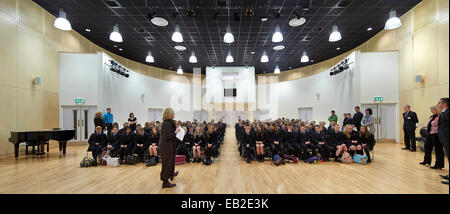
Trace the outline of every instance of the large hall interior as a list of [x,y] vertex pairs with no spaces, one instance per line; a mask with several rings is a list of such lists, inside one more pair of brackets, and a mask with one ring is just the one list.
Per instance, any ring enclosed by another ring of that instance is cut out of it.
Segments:
[[[86,1],[64,0],[0,0],[0,194],[449,194],[448,123],[449,69],[449,0],[98,0]],[[176,165],[169,173],[170,184],[165,174],[168,165]]]

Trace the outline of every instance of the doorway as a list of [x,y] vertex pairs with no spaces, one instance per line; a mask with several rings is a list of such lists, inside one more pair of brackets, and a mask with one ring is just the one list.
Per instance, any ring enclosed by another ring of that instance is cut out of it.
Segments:
[[78,142],[87,141],[89,137],[95,130],[94,123],[94,119],[97,108],[96,106],[62,106],[63,112],[62,129],[75,129],[75,137],[70,141],[74,142]]
[[148,111],[148,121],[162,121],[162,115],[163,109],[153,108],[149,108]]
[[313,120],[313,108],[311,107],[299,107],[298,109],[298,113],[299,119],[301,119],[303,121],[307,121],[309,122]]
[[361,104],[361,110],[364,114],[365,108],[371,108],[374,116],[375,116],[375,126],[376,130],[375,135],[377,142],[386,142],[395,143],[397,138],[397,107],[396,109],[397,104],[393,103],[378,103],[374,104]]

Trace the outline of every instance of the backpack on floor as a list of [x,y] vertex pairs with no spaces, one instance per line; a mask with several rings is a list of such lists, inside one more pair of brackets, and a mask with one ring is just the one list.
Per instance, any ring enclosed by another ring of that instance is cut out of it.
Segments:
[[355,154],[353,157],[354,162],[360,164],[366,165],[367,163],[368,157],[365,155]]
[[183,164],[185,163],[185,159],[186,159],[185,155],[176,155],[175,160],[175,164],[178,165]]
[[277,153],[275,156],[274,154],[273,162],[275,166],[278,166],[282,164],[282,162],[281,158]]
[[341,160],[343,163],[349,164],[353,163],[353,160],[350,154],[346,152],[347,153],[343,153]]
[[285,154],[284,157],[284,159],[292,163],[297,163],[299,162],[297,158],[295,156],[291,155],[289,155]]
[[311,164],[318,164],[320,162],[320,158],[319,157],[315,155],[316,156],[313,156],[307,159],[307,162]]
[[118,159],[120,158],[114,157],[106,157],[106,165],[109,167],[116,167],[120,166]]
[[97,157],[97,161],[99,165],[104,165],[108,164],[106,162],[106,158],[111,156],[108,154],[110,153],[109,149],[107,150],[102,151],[100,155]]
[[156,157],[152,156],[151,158],[146,161],[146,166],[153,166],[157,165]]
[[137,163],[137,155],[133,154],[134,155],[128,155],[126,158],[128,166],[129,165],[136,165]]
[[95,160],[94,159],[89,157],[89,153],[88,151],[85,157],[84,157],[80,163],[80,167],[88,167],[92,166],[96,165],[93,163],[97,161]]

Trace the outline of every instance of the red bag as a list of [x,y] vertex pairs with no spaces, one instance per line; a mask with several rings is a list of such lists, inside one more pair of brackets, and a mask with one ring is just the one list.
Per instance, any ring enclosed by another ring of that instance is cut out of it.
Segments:
[[176,165],[184,164],[185,162],[185,156],[183,155],[176,155],[175,162]]

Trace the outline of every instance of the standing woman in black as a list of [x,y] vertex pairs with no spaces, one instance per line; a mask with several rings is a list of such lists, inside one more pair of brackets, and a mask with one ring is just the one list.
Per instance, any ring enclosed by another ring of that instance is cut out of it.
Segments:
[[444,168],[444,155],[443,144],[440,143],[438,133],[439,111],[439,110],[436,106],[432,106],[431,109],[432,116],[430,118],[427,126],[424,126],[423,129],[427,129],[428,134],[426,138],[425,145],[425,152],[424,161],[419,164],[424,165],[431,165],[432,159],[432,154],[433,146],[435,149],[436,158],[435,165],[430,168],[435,169],[440,169]]
[[103,133],[104,129],[105,131],[106,125],[103,118],[102,113],[103,112],[97,112],[95,113],[94,122],[94,126],[95,128],[99,126],[101,127]]
[[172,179],[178,175],[178,171],[175,172],[175,150],[176,152],[175,141],[176,135],[180,130],[176,126],[174,119],[175,115],[173,109],[169,108],[166,108],[163,113],[163,122],[161,126],[160,144],[159,146],[160,154],[162,161],[162,165],[160,177],[163,182],[162,188],[168,188],[176,186],[176,184],[169,183],[169,179],[174,180]]
[[132,133],[134,133],[136,130],[137,123],[137,119],[134,115],[134,113],[130,113],[129,115],[128,122],[129,125]]

